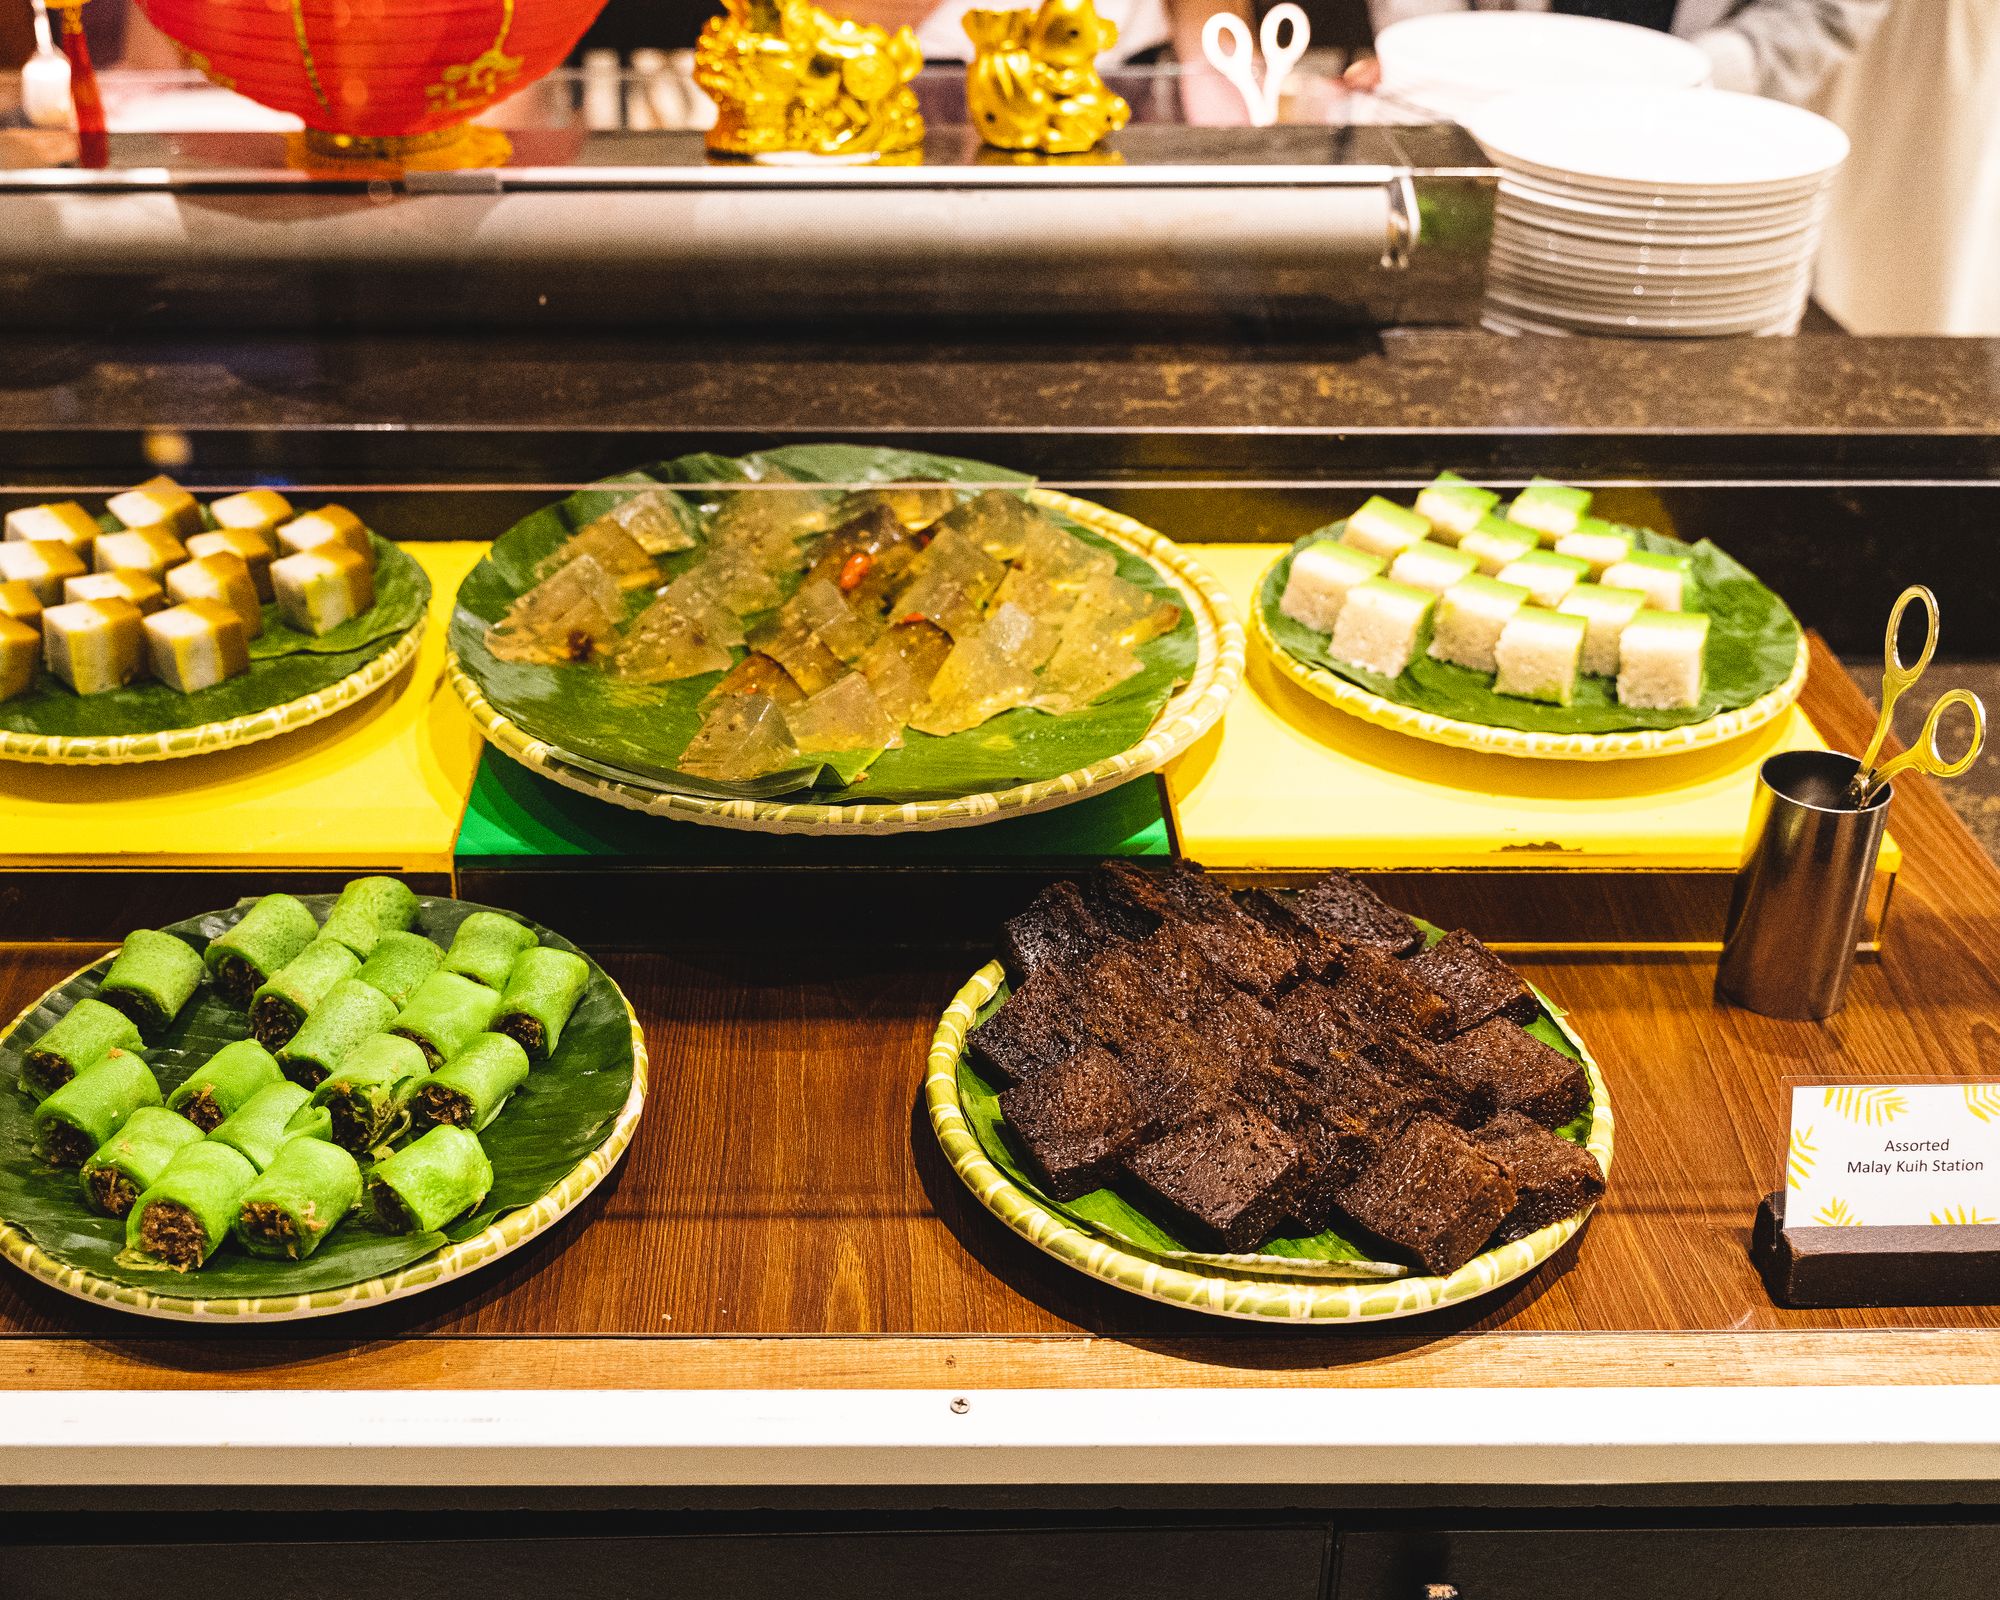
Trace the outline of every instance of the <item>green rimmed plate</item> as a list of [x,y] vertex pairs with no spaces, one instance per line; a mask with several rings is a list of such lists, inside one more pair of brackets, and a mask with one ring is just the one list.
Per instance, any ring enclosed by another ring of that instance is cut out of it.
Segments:
[[[647,1092],[648,1064],[639,1022],[613,980],[591,961],[591,982],[558,1048],[481,1136],[495,1170],[494,1187],[478,1213],[436,1233],[410,1237],[378,1234],[350,1220],[304,1263],[264,1261],[225,1250],[191,1274],[125,1266],[116,1260],[125,1224],[92,1213],[82,1202],[76,1173],[51,1170],[31,1154],[27,1140],[33,1102],[16,1087],[20,1055],[77,1000],[96,992],[108,955],[49,990],[0,1031],[0,1257],[66,1294],[147,1317],[198,1322],[275,1322],[327,1316],[399,1299],[463,1276],[527,1244],[580,1204],[616,1166],[635,1132]],[[244,1018],[204,989],[149,1056],[166,1091],[221,1044],[245,1033]],[[417,930],[446,942],[460,919],[481,907],[461,900],[421,899]],[[251,902],[170,926],[200,944],[232,924]],[[544,942],[566,950],[577,948],[545,928],[536,927]],[[301,896],[322,916],[334,896]]]
[[[1216,1257],[1200,1263],[1140,1251],[1070,1220],[988,1158],[963,1104],[960,1070],[970,1029],[1005,986],[1004,968],[994,960],[974,974],[945,1010],[928,1055],[925,1097],[930,1123],[953,1169],[979,1202],[1016,1233],[1047,1254],[1108,1284],[1161,1302],[1224,1317],[1294,1323],[1344,1323],[1385,1320],[1423,1314],[1487,1294],[1526,1275],[1561,1248],[1584,1225],[1588,1210],[1478,1256],[1449,1276],[1409,1275],[1385,1280],[1321,1281],[1286,1272],[1224,1269]],[[1614,1125],[1608,1089],[1588,1048],[1552,1007],[1547,1013],[1583,1063],[1591,1092],[1590,1125],[1583,1144],[1609,1178]]]
[[1284,616],[1278,608],[1295,554],[1316,539],[1337,536],[1340,523],[1301,539],[1267,569],[1252,600],[1251,622],[1260,650],[1278,672],[1305,692],[1372,725],[1442,745],[1474,752],[1540,759],[1607,761],[1673,755],[1741,739],[1787,712],[1803,691],[1810,654],[1802,629],[1780,599],[1721,551],[1706,542],[1692,547],[1639,529],[1649,550],[1693,555],[1705,609],[1711,613],[1710,679],[1702,706],[1683,712],[1633,712],[1617,706],[1603,679],[1586,678],[1576,707],[1564,708],[1495,695],[1488,676],[1422,656],[1394,680],[1334,661],[1326,652],[1328,638]]
[[0,759],[52,765],[117,765],[172,759],[238,748],[319,722],[383,688],[414,661],[422,645],[431,594],[430,580],[416,560],[381,537],[372,535],[377,553],[377,605],[318,641],[285,630],[267,604],[266,634],[252,643],[250,671],[209,689],[185,696],[159,683],[144,683],[81,698],[42,674],[25,694],[0,703]]

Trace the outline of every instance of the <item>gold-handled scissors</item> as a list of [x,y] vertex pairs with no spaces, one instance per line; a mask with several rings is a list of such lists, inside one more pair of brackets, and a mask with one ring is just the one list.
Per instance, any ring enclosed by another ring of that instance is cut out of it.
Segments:
[[[1925,586],[1912,586],[1902,593],[1891,612],[1887,626],[1880,712],[1874,734],[1850,784],[1849,799],[1859,808],[1870,804],[1877,790],[1899,772],[1916,769],[1935,777],[1954,777],[1968,771],[1982,750],[1985,731],[1985,710],[1977,695],[1965,689],[1949,690],[1932,705],[1917,739],[1908,749],[1877,767],[1877,762],[1892,725],[1895,707],[1901,696],[1917,683],[1929,666],[1939,641],[1939,610],[1934,594]],[[1967,706],[1972,718],[1971,738],[1962,756],[1948,761],[1939,749],[1938,739],[1946,712],[1955,705]],[[1904,665],[1899,652],[1899,629],[1909,605],[1920,601],[1926,614],[1926,633],[1921,651],[1914,664]]]

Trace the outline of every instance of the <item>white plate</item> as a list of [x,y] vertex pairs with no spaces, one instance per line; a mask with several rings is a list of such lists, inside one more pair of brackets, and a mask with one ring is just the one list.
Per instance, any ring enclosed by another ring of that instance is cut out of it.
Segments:
[[1764,283],[1748,289],[1728,288],[1720,290],[1662,282],[1638,283],[1607,279],[1590,282],[1567,280],[1555,275],[1496,264],[1489,270],[1488,285],[1521,298],[1584,309],[1683,310],[1701,314],[1723,314],[1762,305],[1780,306],[1809,283],[1804,273]]
[[1705,237],[1625,239],[1608,238],[1586,231],[1546,227],[1507,215],[1496,218],[1492,239],[1533,255],[1570,256],[1614,266],[1671,263],[1691,266],[1722,266],[1745,270],[1779,269],[1811,259],[1817,250],[1822,231],[1817,226],[1771,239],[1755,241],[1715,241]]
[[1796,194],[1743,200],[1735,196],[1686,200],[1657,194],[1639,195],[1546,182],[1511,169],[1504,169],[1498,192],[1505,202],[1520,201],[1614,218],[1628,224],[1661,225],[1711,223],[1726,226],[1747,223],[1824,203],[1830,187],[1822,182],[1801,188]]
[[1502,291],[1489,288],[1486,302],[1505,316],[1515,316],[1583,330],[1673,336],[1750,334],[1791,312],[1790,304],[1761,308],[1753,312],[1716,317],[1693,314],[1665,314],[1589,312],[1520,301]]
[[1549,270],[1592,281],[1613,277],[1626,281],[1681,282],[1689,285],[1744,290],[1804,268],[1806,261],[1767,263],[1745,267],[1739,264],[1682,260],[1669,253],[1648,258],[1606,260],[1574,252],[1529,249],[1496,240],[1489,255],[1492,261],[1530,271]]
[[1374,41],[1384,88],[1399,97],[1454,116],[1470,114],[1489,101],[1526,89],[1564,89],[1612,84],[1666,88],[1691,88],[1709,82],[1711,69],[1707,54],[1691,43],[1654,30],[1599,19],[1532,12],[1461,12],[1411,18],[1383,29]]
[[1518,190],[1503,182],[1496,204],[1497,211],[1512,215],[1644,235],[1756,235],[1784,227],[1797,227],[1809,224],[1825,212],[1828,202],[1822,195],[1763,208],[1719,210],[1699,213],[1676,213],[1618,208],[1591,202],[1548,198]]
[[1713,89],[1605,88],[1513,94],[1480,109],[1469,131],[1495,157],[1619,187],[1648,191],[1686,189],[1709,191],[1798,184],[1823,177],[1838,167],[1848,154],[1849,140],[1837,125],[1813,113],[1772,100]]
[[1838,170],[1811,178],[1775,184],[1711,185],[1668,185],[1617,183],[1591,179],[1567,171],[1495,156],[1495,165],[1504,178],[1533,182],[1587,199],[1613,203],[1646,203],[1661,201],[1682,206],[1703,203],[1725,206],[1760,205],[1811,196],[1829,187]]
[[1724,229],[1668,232],[1636,227],[1616,227],[1588,219],[1545,212],[1531,212],[1509,200],[1503,200],[1495,211],[1496,227],[1511,224],[1559,235],[1617,245],[1724,249],[1778,245],[1816,235],[1824,216],[1818,211],[1810,213],[1801,221],[1782,222],[1763,228]]

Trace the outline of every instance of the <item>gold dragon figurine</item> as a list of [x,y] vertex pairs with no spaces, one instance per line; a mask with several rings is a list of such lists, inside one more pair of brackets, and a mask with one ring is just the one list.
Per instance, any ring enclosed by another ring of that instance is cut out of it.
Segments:
[[895,31],[836,17],[807,0],[723,0],[724,14],[710,19],[700,36],[695,59],[695,79],[717,104],[719,117],[706,142],[711,151],[752,158],[799,155],[855,160],[893,158],[919,148],[925,128],[911,81],[923,65],[920,49],[908,26]]
[[1126,126],[1130,113],[1125,100],[1109,90],[1095,67],[1096,58],[1117,42],[1117,26],[1097,15],[1091,0],[1045,0],[1038,10],[971,10],[962,23],[976,50],[967,74],[967,103],[973,124],[985,143],[1005,150],[1071,154],[1089,151],[1107,134]]

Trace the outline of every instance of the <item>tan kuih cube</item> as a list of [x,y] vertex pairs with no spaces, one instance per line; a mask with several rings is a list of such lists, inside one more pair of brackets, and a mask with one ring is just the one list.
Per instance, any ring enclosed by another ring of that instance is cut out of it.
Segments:
[[212,686],[248,670],[247,637],[240,617],[228,604],[212,599],[195,599],[159,612],[144,621],[150,665],[160,681],[184,694]]
[[349,548],[337,546],[285,556],[273,563],[271,572],[276,602],[288,622],[297,629],[318,636],[369,609],[374,603],[374,578],[371,564]]
[[260,600],[269,601],[272,597],[269,568],[276,555],[276,545],[270,534],[256,529],[224,529],[196,534],[185,542],[190,558],[203,559],[215,555],[231,555],[243,561],[248,569]]
[[135,605],[143,615],[162,609],[167,603],[166,593],[159,583],[144,573],[136,571],[117,571],[88,574],[66,580],[63,589],[63,599],[66,603],[91,600],[124,599]]
[[35,666],[41,647],[40,633],[33,627],[11,618],[0,617],[0,702],[24,692],[33,680]]
[[239,556],[217,553],[187,562],[170,570],[166,577],[166,593],[177,603],[195,600],[213,600],[228,606],[240,619],[247,637],[255,637],[262,632],[262,607],[249,567]]
[[99,572],[129,571],[140,572],[156,580],[160,580],[168,569],[188,559],[188,551],[180,539],[165,530],[147,528],[102,534],[95,544],[94,569]]
[[43,616],[44,661],[48,669],[78,694],[92,694],[124,686],[142,675],[145,654],[144,619],[136,606],[124,599],[71,602],[51,607]]
[[32,585],[22,580],[0,582],[0,617],[37,627],[44,605]]
[[181,538],[201,530],[200,508],[192,495],[168,477],[158,476],[132,489],[111,497],[107,502],[107,509],[126,529],[158,529]]
[[330,546],[343,546],[372,563],[373,550],[366,528],[352,512],[338,505],[328,505],[316,511],[304,514],[277,528],[277,537],[281,550],[288,555],[322,550]]
[[5,519],[5,540],[12,541],[57,540],[86,557],[102,530],[83,506],[73,500],[26,507],[8,513]]
[[209,504],[209,514],[219,529],[257,532],[269,535],[280,523],[292,518],[293,511],[289,501],[275,490],[260,488],[220,498]]
[[78,554],[60,541],[0,542],[0,582],[20,582],[26,584],[44,607],[53,606],[61,602],[63,584],[67,579],[83,575],[87,569]]

